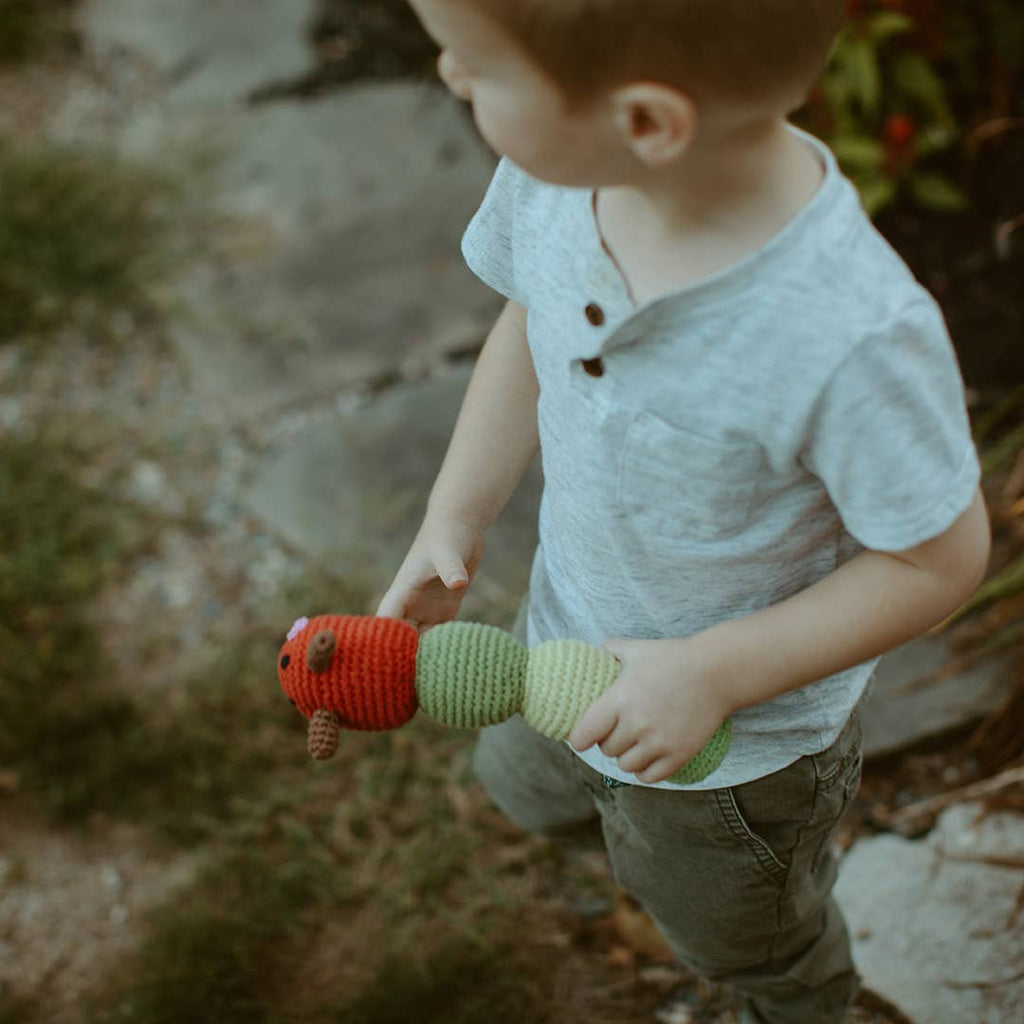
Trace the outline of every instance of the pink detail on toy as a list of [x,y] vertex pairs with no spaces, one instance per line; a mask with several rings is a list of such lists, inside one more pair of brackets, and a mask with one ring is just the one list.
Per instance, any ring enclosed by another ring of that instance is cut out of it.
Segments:
[[308,625],[309,621],[308,617],[301,617],[294,622],[294,623],[287,633],[287,639],[292,640],[296,636]]

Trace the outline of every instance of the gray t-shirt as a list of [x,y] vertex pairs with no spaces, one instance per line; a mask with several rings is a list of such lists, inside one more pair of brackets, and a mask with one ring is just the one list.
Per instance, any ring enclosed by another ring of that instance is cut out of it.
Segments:
[[[776,236],[737,264],[637,307],[596,226],[592,191],[547,185],[503,159],[462,243],[465,261],[486,284],[528,308],[528,339],[540,387],[538,412],[544,487],[530,588],[528,643],[569,637],[600,645],[611,637],[648,638],[683,637],[779,602],[822,579],[864,548],[893,551],[912,547],[944,532],[969,505],[980,478],[957,363],[938,306],[870,222],[827,146],[799,131],[825,164],[825,180],[814,197]],[[768,774],[831,744],[864,692],[876,662],[871,661],[734,714],[732,747],[719,769],[698,784],[676,788],[705,789],[736,785]],[[641,784],[594,747],[580,755],[591,767],[622,781]]]

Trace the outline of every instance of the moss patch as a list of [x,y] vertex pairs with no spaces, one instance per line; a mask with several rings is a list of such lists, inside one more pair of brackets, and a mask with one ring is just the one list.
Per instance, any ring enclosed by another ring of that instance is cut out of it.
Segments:
[[69,323],[82,322],[102,325],[113,309],[145,302],[148,287],[167,269],[171,257],[168,240],[175,194],[170,181],[151,171],[134,167],[116,158],[41,145],[25,149],[0,141],[0,342],[25,334],[44,333]]

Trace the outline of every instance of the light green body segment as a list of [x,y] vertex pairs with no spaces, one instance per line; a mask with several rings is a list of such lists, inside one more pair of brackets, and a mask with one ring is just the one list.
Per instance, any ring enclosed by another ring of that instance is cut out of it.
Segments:
[[[604,649],[575,640],[550,641],[530,650],[502,629],[478,623],[451,622],[434,627],[422,636],[417,653],[416,689],[422,711],[445,725],[463,728],[477,728],[501,722],[518,712],[537,731],[554,739],[565,740],[588,707],[612,684],[621,669],[618,660]],[[668,779],[682,785],[700,781],[716,769],[728,750],[732,727],[727,719],[698,754]]]
[[566,739],[587,708],[609,687],[621,670],[619,660],[601,648],[575,640],[557,640],[541,644],[531,651],[527,671],[526,691],[521,713],[529,725],[546,736],[562,740]]

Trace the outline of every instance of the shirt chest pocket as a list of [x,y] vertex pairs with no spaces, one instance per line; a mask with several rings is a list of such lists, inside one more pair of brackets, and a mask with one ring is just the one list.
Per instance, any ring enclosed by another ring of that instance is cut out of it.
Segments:
[[617,497],[621,511],[635,524],[658,535],[679,540],[708,541],[723,539],[740,532],[750,519],[762,467],[762,451],[757,445],[709,439],[674,426],[647,412],[637,414],[627,429],[618,467]]

